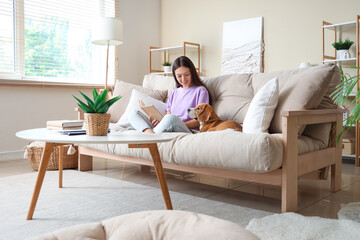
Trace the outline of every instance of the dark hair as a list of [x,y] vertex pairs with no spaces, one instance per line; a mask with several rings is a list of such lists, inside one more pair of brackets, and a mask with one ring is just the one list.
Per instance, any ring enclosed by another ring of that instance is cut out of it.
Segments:
[[176,88],[181,87],[181,85],[178,81],[175,74],[175,70],[182,66],[186,67],[190,69],[191,80],[193,85],[197,86],[201,86],[205,87],[208,92],[209,96],[209,103],[211,104],[212,102],[209,90],[208,89],[202,81],[199,76],[193,63],[188,57],[184,56],[180,56],[173,62],[172,69],[173,76],[176,83]]

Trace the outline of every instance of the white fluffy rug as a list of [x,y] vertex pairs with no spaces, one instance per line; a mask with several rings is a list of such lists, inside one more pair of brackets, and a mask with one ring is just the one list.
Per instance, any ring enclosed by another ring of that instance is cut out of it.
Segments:
[[307,217],[294,213],[285,213],[283,214],[276,214],[258,219],[252,219],[246,228],[248,230],[255,234],[263,240],[336,240],[360,240],[360,223],[349,220],[340,220],[315,217]]
[[[58,189],[58,171],[47,171],[32,221],[25,221],[36,178],[36,172],[15,176],[0,178],[0,239],[22,239],[53,231],[62,228],[79,224],[100,221],[115,216],[140,211],[166,209],[160,189],[96,175],[67,169],[64,173],[63,189]],[[252,218],[270,215],[271,213],[219,202],[170,191],[174,209],[191,211],[217,217],[237,223],[245,227]]]

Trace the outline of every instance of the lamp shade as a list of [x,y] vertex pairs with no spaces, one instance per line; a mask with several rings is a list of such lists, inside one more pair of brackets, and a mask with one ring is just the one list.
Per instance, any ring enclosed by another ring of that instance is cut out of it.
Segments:
[[121,20],[116,18],[110,17],[99,17],[93,22],[91,32],[91,41],[93,44],[102,45],[119,45],[123,43],[123,24]]

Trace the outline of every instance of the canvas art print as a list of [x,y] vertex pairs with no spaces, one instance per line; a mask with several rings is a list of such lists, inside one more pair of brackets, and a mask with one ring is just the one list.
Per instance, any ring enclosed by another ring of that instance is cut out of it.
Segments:
[[263,39],[263,18],[260,17],[242,20],[225,22],[223,26],[223,40],[222,63],[222,75],[238,73],[256,73],[263,72],[263,52],[264,48]]

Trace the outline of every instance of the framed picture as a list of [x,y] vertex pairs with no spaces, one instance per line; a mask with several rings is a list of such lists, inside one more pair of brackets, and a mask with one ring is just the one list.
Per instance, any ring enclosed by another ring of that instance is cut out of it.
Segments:
[[223,37],[222,60],[222,75],[238,73],[256,73],[263,72],[263,53],[264,49],[263,38],[263,17],[257,17],[248,19],[226,22],[223,25]]

